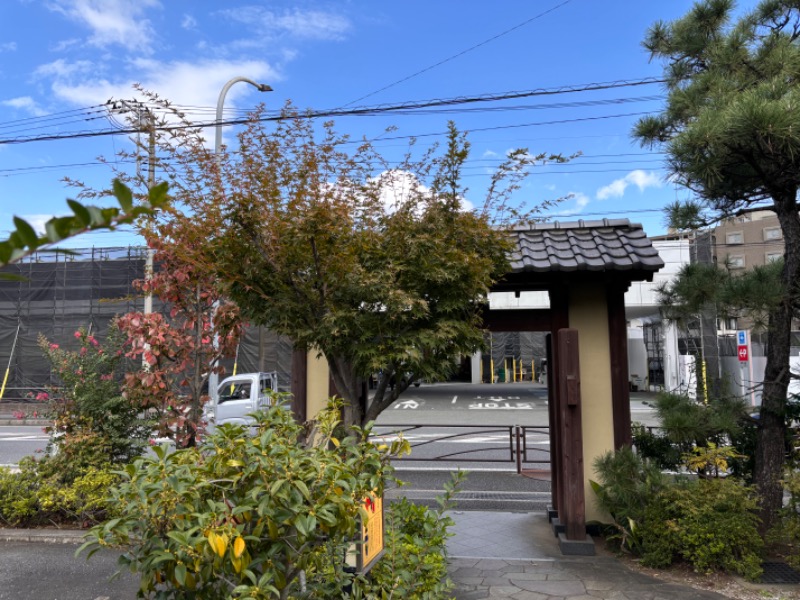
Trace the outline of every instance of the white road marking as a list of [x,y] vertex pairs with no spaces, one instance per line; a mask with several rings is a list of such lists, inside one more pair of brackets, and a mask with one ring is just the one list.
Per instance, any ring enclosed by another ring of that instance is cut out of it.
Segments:
[[457,400],[457,396],[454,396],[452,401],[451,404],[455,404]]

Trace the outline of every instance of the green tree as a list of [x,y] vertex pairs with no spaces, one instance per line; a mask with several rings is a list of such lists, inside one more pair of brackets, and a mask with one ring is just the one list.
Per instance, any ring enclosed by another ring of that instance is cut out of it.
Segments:
[[[319,351],[327,361],[338,392],[345,400],[345,424],[362,424],[374,419],[418,378],[444,378],[459,355],[472,353],[483,345],[481,314],[491,284],[506,272],[509,241],[501,228],[528,213],[510,203],[529,167],[548,161],[563,161],[562,156],[532,155],[523,149],[511,152],[492,177],[486,201],[473,210],[466,202],[468,192],[461,184],[461,171],[470,151],[466,138],[451,125],[445,148],[416,153],[413,143],[399,163],[390,163],[367,141],[357,143],[337,133],[330,122],[320,127],[288,106],[276,124],[265,125],[263,112],[256,113],[238,139],[237,151],[212,155],[199,132],[188,128],[157,139],[161,153],[170,158],[159,163],[169,181],[176,207],[152,224],[150,234],[173,248],[180,259],[215,276],[225,296],[237,303],[245,320],[288,336],[297,347]],[[373,400],[368,407],[358,382],[377,372],[378,380]]]
[[800,45],[800,6],[789,0],[764,0],[751,12],[734,20],[733,0],[707,0],[697,3],[685,17],[670,23],[657,22],[649,31],[643,44],[653,58],[664,61],[669,97],[663,113],[640,120],[633,133],[647,146],[665,146],[671,171],[677,182],[692,190],[700,202],[717,214],[729,215],[756,202],[769,201],[778,218],[786,245],[781,281],[784,292],[781,302],[769,312],[767,357],[756,459],[755,478],[761,498],[762,524],[766,531],[781,505],[781,485],[786,400],[788,383],[791,322],[798,299],[796,283],[800,274],[800,223],[796,201],[800,177]]

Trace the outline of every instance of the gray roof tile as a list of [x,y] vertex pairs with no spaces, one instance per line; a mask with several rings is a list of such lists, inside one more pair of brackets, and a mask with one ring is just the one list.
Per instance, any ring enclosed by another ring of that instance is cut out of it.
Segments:
[[516,248],[511,255],[512,272],[628,271],[635,270],[653,273],[665,266],[640,224],[632,224],[626,219],[605,219],[589,221],[538,223],[517,226],[510,231],[516,240]]

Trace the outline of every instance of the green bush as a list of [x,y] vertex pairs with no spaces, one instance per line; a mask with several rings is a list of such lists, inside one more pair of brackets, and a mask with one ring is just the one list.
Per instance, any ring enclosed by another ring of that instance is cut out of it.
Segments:
[[450,483],[446,484],[444,495],[437,499],[439,507],[434,510],[413,503],[404,498],[390,506],[386,516],[385,554],[369,574],[367,581],[362,581],[356,590],[368,598],[393,598],[413,600],[431,600],[449,598],[452,584],[447,575],[446,541],[449,536],[448,529],[454,522],[444,514],[451,506],[451,498],[463,479],[463,473],[457,472]]
[[757,500],[754,490],[731,479],[701,480],[681,482],[664,489],[647,504],[644,517],[639,526],[643,564],[654,567],[666,567],[679,560],[686,561],[696,571],[705,573],[720,570],[736,573],[754,581],[762,574],[760,554],[764,544],[758,533]]
[[140,594],[164,599],[202,598],[206,600],[233,598],[339,597],[352,576],[344,571],[344,557],[356,530],[359,516],[364,514],[363,500],[371,493],[382,494],[391,456],[408,447],[404,440],[394,441],[390,447],[378,447],[368,441],[368,430],[350,429],[355,434],[340,441],[332,437],[340,406],[331,406],[322,414],[314,446],[301,446],[305,431],[281,405],[256,415],[256,431],[253,437],[242,426],[220,425],[200,446],[170,453],[166,447],[155,448],[155,456],[140,458],[126,468],[124,481],[114,490],[114,497],[121,507],[120,516],[92,529],[82,550],[88,549],[90,555],[106,545],[123,549],[121,564],[140,575]]
[[645,459],[649,460],[656,464],[660,469],[676,471],[682,463],[682,454],[680,449],[677,445],[673,443],[667,435],[663,435],[649,431],[644,425],[635,422],[632,426],[632,440],[638,455]]
[[625,446],[615,452],[608,452],[595,460],[593,465],[600,483],[591,481],[598,505],[612,516],[613,521],[612,526],[615,532],[608,539],[618,542],[621,549],[636,551],[639,544],[637,525],[643,517],[646,506],[653,497],[666,486],[665,478],[656,466],[643,459],[630,447]]
[[114,505],[108,497],[108,491],[119,481],[119,476],[105,468],[90,467],[79,473],[71,471],[73,477],[68,481],[58,476],[48,458],[38,461],[28,458],[21,460],[19,472],[12,472],[8,469],[0,469],[0,522],[7,526],[18,527],[64,524],[81,527],[100,522],[113,513]]
[[[82,444],[89,437],[89,447],[75,449],[85,460],[92,451],[99,457],[98,467],[105,463],[124,464],[142,453],[153,430],[153,424],[141,416],[140,408],[123,395],[121,384],[124,357],[122,351],[125,339],[116,322],[112,322],[103,344],[81,327],[74,335],[80,346],[77,351],[66,350],[40,336],[39,345],[61,385],[51,390],[50,404],[54,411],[54,424],[49,429],[51,436],[49,450],[65,452],[72,443]],[[74,461],[68,460],[65,465],[74,467]]]

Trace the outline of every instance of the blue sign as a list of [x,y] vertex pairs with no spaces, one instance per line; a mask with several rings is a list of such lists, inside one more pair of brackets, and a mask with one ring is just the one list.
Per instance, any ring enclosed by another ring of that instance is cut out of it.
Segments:
[[745,345],[747,344],[747,340],[746,331],[742,330],[738,331],[737,330],[737,335],[738,345]]

